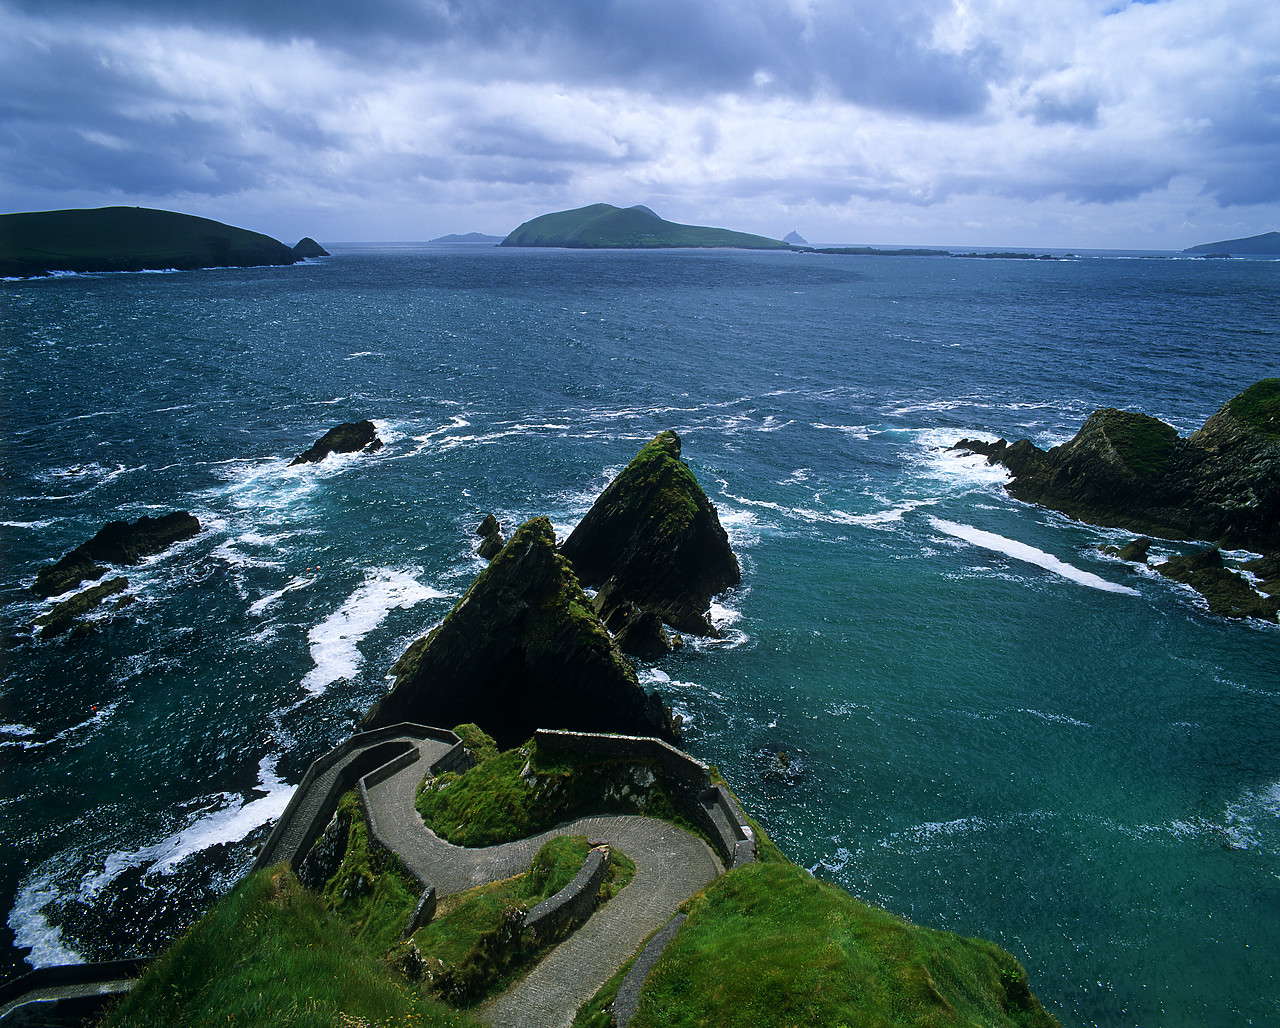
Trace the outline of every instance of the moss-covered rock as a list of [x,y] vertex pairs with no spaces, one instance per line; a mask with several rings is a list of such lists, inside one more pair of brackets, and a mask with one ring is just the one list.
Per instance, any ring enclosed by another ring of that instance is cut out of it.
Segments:
[[556,551],[554,531],[546,518],[536,518],[520,527],[441,624],[410,647],[391,669],[395,679],[391,692],[376,704],[363,721],[369,729],[408,720],[428,724],[476,723],[504,746],[518,744],[540,727],[650,735],[677,741],[678,730],[656,694],[647,696],[581,589],[568,561]]
[[680,458],[681,442],[675,431],[664,431],[647,444],[607,488],[561,547],[584,585],[601,587],[596,606],[607,620],[613,608],[630,602],[657,615],[662,621],[682,631],[703,635],[717,634],[707,614],[711,597],[741,582],[740,567],[716,512],[690,470]]
[[48,612],[35,619],[34,626],[40,628],[40,635],[42,639],[52,638],[71,630],[77,621],[86,614],[95,609],[109,596],[125,590],[128,586],[128,580],[123,577],[117,577],[88,588],[57,604]]

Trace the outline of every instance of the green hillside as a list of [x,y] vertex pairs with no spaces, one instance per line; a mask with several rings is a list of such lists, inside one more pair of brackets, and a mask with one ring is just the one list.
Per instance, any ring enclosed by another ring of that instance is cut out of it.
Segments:
[[1197,254],[1270,255],[1280,255],[1280,232],[1274,231],[1253,236],[1208,243],[1185,249],[1182,253]]
[[788,244],[776,239],[724,229],[679,224],[666,221],[647,208],[639,205],[623,209],[603,203],[577,209],[547,214],[521,224],[501,242],[501,246],[587,248],[696,248],[719,247],[747,249],[789,249]]
[[0,215],[0,277],[44,275],[56,271],[92,272],[177,269],[186,270],[211,267],[285,265],[297,262],[301,257],[284,244],[268,236],[191,215],[137,207],[110,207],[94,209],[74,209]]

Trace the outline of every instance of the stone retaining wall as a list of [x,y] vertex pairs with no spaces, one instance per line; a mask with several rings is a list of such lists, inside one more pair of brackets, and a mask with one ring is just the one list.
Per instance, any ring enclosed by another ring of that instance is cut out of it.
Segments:
[[610,859],[609,846],[597,846],[590,851],[582,867],[571,883],[535,907],[526,914],[523,927],[540,935],[553,935],[570,921],[584,921],[594,909],[598,892],[608,871]]
[[538,753],[546,757],[641,763],[657,769],[661,774],[663,787],[678,813],[707,834],[728,870],[754,860],[754,835],[740,809],[726,790],[712,782],[708,766],[666,742],[656,738],[540,729],[534,734]]

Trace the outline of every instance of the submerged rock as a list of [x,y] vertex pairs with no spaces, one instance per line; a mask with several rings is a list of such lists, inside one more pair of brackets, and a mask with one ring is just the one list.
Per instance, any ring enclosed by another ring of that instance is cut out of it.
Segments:
[[584,586],[600,586],[600,613],[607,621],[613,607],[632,603],[657,615],[661,621],[683,631],[704,636],[717,635],[708,615],[711,597],[741,582],[740,567],[715,510],[689,469],[680,459],[681,440],[674,431],[664,431],[647,444],[606,489],[561,547]]
[[[96,608],[109,596],[128,588],[128,580],[123,577],[117,577],[87,589],[57,604],[47,613],[35,619],[33,627],[40,628],[40,638],[45,639],[52,638],[76,628],[87,629],[88,625],[77,625],[77,620]],[[118,603],[116,610],[126,604]]]
[[411,645],[390,671],[396,677],[391,691],[366,714],[363,727],[373,728],[405,721],[433,724],[476,723],[506,748],[526,740],[538,727],[648,735],[677,742],[679,729],[657,695],[645,695],[630,665],[593,611],[567,560],[556,551],[554,531],[546,517],[523,524],[440,625]]
[[78,586],[86,580],[97,580],[107,571],[103,564],[136,565],[144,557],[162,552],[173,544],[198,534],[201,529],[198,519],[189,513],[180,511],[154,518],[144,516],[131,524],[122,520],[109,522],[91,539],[65,555],[59,561],[40,570],[31,588],[33,592],[42,597],[56,596]]
[[316,463],[323,460],[332,453],[374,452],[382,448],[383,444],[372,421],[367,420],[357,423],[344,423],[329,430],[307,450],[295,457],[290,467],[305,463]]

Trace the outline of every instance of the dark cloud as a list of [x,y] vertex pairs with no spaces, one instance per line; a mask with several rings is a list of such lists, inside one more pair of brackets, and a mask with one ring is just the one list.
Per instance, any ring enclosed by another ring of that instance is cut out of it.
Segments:
[[277,40],[311,40],[323,46],[410,67],[426,62],[476,60],[487,54],[504,58],[506,74],[625,86],[667,95],[765,91],[805,96],[827,87],[846,99],[875,108],[937,118],[966,117],[982,111],[988,100],[988,80],[1000,65],[992,44],[968,54],[953,54],[930,47],[933,23],[951,10],[943,0],[903,0],[889,5],[876,0],[816,5],[807,20],[778,0],[710,0],[692,5],[685,0],[373,0],[321,0],[295,5],[247,0],[13,0],[16,7],[36,16],[64,15],[111,24],[122,18],[230,31]]
[[1058,124],[1069,124],[1092,128],[1097,125],[1100,102],[1098,97],[1082,93],[1074,94],[1045,92],[1035,97],[1029,107],[1029,112],[1035,124],[1042,126]]

